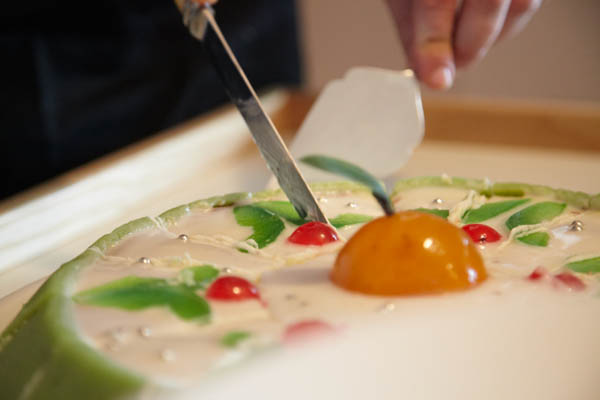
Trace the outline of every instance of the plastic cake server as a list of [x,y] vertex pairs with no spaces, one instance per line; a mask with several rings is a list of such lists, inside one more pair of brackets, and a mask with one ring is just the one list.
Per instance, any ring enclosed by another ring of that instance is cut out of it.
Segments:
[[263,108],[255,92],[223,35],[214,17],[214,12],[211,6],[197,1],[186,0],[183,7],[184,24],[188,27],[191,34],[203,42],[212,62],[216,69],[225,87],[227,93],[242,115],[262,156],[270,169],[276,177],[280,186],[302,218],[307,217],[312,220],[328,223],[326,216],[320,208],[314,196],[272,122]]
[[[411,70],[396,71],[370,67],[354,67],[347,72],[343,78],[332,81],[325,86],[303,123],[290,146],[291,154],[297,158],[310,154],[322,154],[347,160],[359,165],[381,179],[392,178],[409,159],[415,149],[421,142],[424,132],[424,119],[419,86]],[[304,174],[310,181],[331,180],[333,176],[313,168],[301,166]]]

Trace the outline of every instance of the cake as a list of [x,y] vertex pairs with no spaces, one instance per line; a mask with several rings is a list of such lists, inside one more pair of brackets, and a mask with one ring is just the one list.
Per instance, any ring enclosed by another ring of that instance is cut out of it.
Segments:
[[[249,359],[302,343],[309,346],[313,338],[341,336],[358,328],[374,314],[401,321],[407,308],[426,311],[441,304],[494,303],[505,297],[522,298],[523,302],[565,299],[573,308],[600,311],[596,273],[600,272],[600,196],[543,186],[441,176],[406,179],[397,183],[390,197],[397,211],[409,210],[422,219],[445,220],[458,227],[481,256],[486,272],[474,278],[468,271],[467,286],[458,290],[432,290],[381,295],[348,288],[336,281],[332,269],[343,246],[364,226],[383,216],[383,211],[366,187],[349,182],[313,185],[313,190],[335,230],[313,233],[280,191],[237,193],[201,200],[169,210],[157,217],[133,220],[99,239],[80,255],[60,267],[34,295],[0,337],[0,386],[5,398],[24,399],[52,398],[75,399],[153,398],[191,389],[236,365],[247,363]],[[451,275],[455,266],[445,264]],[[436,247],[435,237],[428,245]]]

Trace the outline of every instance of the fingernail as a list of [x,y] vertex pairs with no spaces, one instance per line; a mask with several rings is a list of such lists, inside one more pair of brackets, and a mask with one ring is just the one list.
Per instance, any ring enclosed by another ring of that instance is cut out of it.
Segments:
[[439,89],[447,89],[451,87],[453,80],[453,74],[450,68],[446,67],[440,67],[432,73],[430,82],[433,87]]

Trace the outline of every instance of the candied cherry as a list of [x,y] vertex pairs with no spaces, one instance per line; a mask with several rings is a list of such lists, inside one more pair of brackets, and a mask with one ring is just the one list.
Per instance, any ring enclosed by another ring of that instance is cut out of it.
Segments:
[[532,281],[539,281],[549,276],[549,274],[545,267],[539,266],[533,271],[528,275],[528,279]]
[[295,244],[304,245],[316,245],[320,246],[338,240],[337,232],[329,225],[315,221],[311,221],[300,226],[289,236],[288,241]]
[[468,289],[484,281],[488,276],[477,248],[464,231],[440,217],[416,211],[405,211],[376,219],[366,224],[347,242],[338,255],[330,277],[333,283],[347,290],[376,295],[408,295],[438,293]]
[[570,289],[576,291],[583,291],[586,287],[585,283],[579,278],[573,274],[569,272],[561,272],[563,273],[556,274],[553,279],[554,283],[565,286]]
[[573,274],[567,271],[556,274],[553,276],[550,275],[547,270],[543,267],[537,267],[528,277],[529,280],[534,281],[539,281],[547,278],[552,277],[552,283],[554,287],[561,288],[567,288],[574,291],[580,291],[585,290],[586,286],[584,282],[580,278]]
[[220,301],[239,301],[256,299],[259,300],[260,298],[258,290],[254,285],[244,278],[233,276],[224,276],[216,279],[208,288],[206,292],[206,296],[208,299]]
[[474,242],[479,244],[490,243],[495,242],[501,239],[501,235],[494,229],[487,225],[481,224],[466,224],[462,228],[471,238]]
[[314,337],[333,333],[335,330],[332,326],[325,322],[315,319],[311,319],[309,320],[303,320],[287,326],[283,334],[283,341],[287,343],[295,342],[303,340],[310,339]]

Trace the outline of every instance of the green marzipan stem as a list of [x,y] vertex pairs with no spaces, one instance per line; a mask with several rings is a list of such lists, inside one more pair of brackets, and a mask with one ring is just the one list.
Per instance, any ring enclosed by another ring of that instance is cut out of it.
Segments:
[[310,155],[301,158],[300,161],[311,166],[322,170],[328,172],[343,176],[352,180],[363,184],[371,189],[373,195],[384,210],[385,214],[389,216],[394,213],[393,205],[383,183],[377,179],[371,174],[362,168],[346,161],[323,155]]

